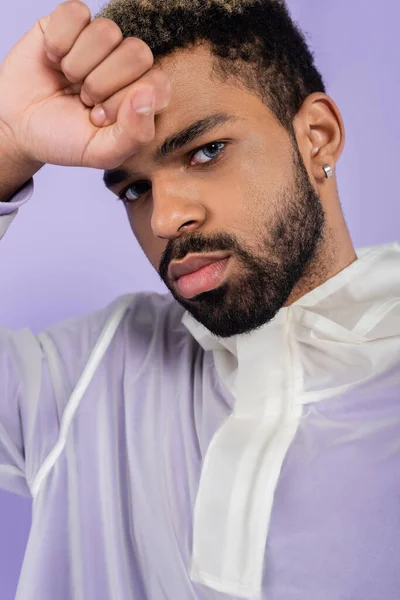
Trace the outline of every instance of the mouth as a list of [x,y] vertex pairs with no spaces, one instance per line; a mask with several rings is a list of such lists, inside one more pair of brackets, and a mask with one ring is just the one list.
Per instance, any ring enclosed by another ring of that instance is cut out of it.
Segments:
[[222,283],[225,278],[230,256],[228,256],[221,259],[212,261],[205,265],[201,266],[197,269],[177,277],[174,282],[174,284],[180,295],[188,299],[205,292],[212,290]]

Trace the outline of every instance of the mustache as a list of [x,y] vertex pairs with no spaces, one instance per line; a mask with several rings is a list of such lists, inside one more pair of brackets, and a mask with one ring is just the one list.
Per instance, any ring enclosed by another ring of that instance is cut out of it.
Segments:
[[188,255],[193,253],[198,254],[224,251],[233,253],[241,250],[237,240],[232,235],[222,232],[214,235],[213,238],[207,238],[199,232],[196,232],[175,240],[170,240],[162,253],[158,270],[158,274],[165,283],[168,277],[168,268],[171,261],[176,260],[182,260]]

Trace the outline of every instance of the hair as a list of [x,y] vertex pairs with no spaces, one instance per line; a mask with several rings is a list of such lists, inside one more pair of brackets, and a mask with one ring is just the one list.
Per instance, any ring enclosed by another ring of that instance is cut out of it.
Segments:
[[213,54],[213,72],[223,82],[233,79],[260,98],[289,133],[293,135],[293,119],[307,96],[315,92],[326,92],[324,82],[314,63],[314,57],[308,46],[304,35],[293,21],[284,0],[110,0],[96,16],[110,19],[118,25],[124,37],[139,37],[152,49],[155,66],[164,57],[179,49],[195,49],[197,45],[206,44]]

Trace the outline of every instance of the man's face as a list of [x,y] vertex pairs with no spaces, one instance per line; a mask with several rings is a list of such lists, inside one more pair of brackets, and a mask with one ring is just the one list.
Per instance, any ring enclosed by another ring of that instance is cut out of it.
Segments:
[[[249,332],[271,320],[285,303],[317,252],[324,231],[324,212],[317,193],[312,185],[296,144],[260,99],[232,81],[222,83],[212,73],[211,55],[205,47],[190,51],[181,51],[162,60],[160,68],[169,75],[172,85],[172,99],[167,109],[156,117],[156,138],[123,165],[128,169],[133,170],[139,175],[119,186],[118,193],[130,185],[126,207],[132,229],[145,253],[176,300],[215,335],[223,337]],[[156,163],[153,159],[154,150],[169,136],[197,121],[218,113],[226,113],[237,117],[200,136],[184,148]],[[210,269],[206,269],[202,278],[190,276],[178,284],[168,274],[172,261],[180,261],[192,255],[201,256],[210,253],[229,254],[229,259],[216,267],[214,284],[210,286]],[[197,292],[206,283],[207,291]]]

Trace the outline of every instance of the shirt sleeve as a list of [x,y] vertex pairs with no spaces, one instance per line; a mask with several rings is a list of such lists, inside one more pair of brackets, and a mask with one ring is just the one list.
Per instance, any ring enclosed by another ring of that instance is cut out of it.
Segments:
[[33,178],[30,178],[12,197],[8,202],[0,202],[0,239],[4,236],[8,228],[15,217],[20,207],[27,202],[32,197],[34,190],[34,183]]
[[22,495],[30,496],[29,477],[36,469],[38,464],[56,436],[58,427],[58,419],[54,387],[49,370],[48,359],[39,338],[36,338],[28,329],[15,332],[0,328],[0,488]]
[[17,331],[0,328],[0,488],[25,496],[32,496],[31,486],[42,464],[58,440],[60,429],[65,407],[108,318],[116,305],[118,299],[109,306],[86,316],[73,318],[54,325],[44,332],[36,335],[28,329]]

